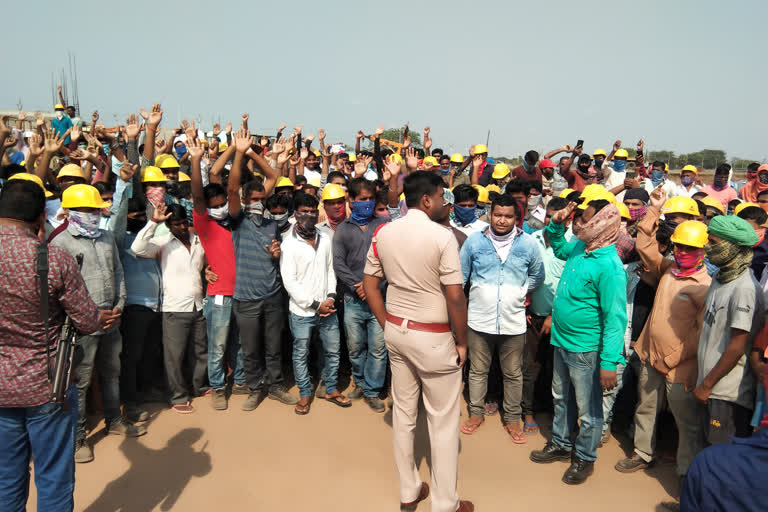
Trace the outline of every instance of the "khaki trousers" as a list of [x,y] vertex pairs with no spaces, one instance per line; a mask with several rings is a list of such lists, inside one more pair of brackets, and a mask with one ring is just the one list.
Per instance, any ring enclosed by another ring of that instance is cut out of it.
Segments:
[[664,376],[648,363],[642,364],[638,383],[639,399],[635,415],[635,430],[634,441],[635,453],[648,463],[653,459],[656,441],[656,422],[666,400],[673,415],[678,429],[679,437],[677,456],[677,471],[680,476],[685,475],[692,460],[704,447],[704,408],[694,397],[692,391],[686,391],[683,383],[669,383]]
[[390,359],[392,379],[394,455],[399,477],[400,501],[405,503],[414,501],[417,497],[422,483],[414,457],[414,433],[417,421],[419,398],[423,397],[426,412],[431,448],[431,495],[433,512],[454,512],[458,509],[457,475],[459,440],[461,373],[452,333],[431,333],[412,330],[387,322],[385,327],[384,336]]

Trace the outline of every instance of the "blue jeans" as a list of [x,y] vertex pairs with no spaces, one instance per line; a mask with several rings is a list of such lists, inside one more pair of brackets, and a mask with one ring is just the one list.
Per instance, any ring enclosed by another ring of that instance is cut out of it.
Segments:
[[229,343],[230,353],[230,365],[233,369],[235,385],[245,385],[245,376],[243,366],[243,355],[239,339],[239,334],[232,310],[232,296],[222,296],[223,301],[220,306],[215,303],[216,296],[207,295],[203,310],[206,323],[208,346],[208,376],[211,389],[220,389],[226,387],[226,364],[224,360],[227,346]]
[[78,339],[78,345],[83,346],[84,358],[76,368],[76,372],[79,377],[77,384],[78,405],[79,415],[76,432],[76,439],[81,440],[86,439],[86,397],[91,382],[94,365],[98,369],[102,393],[105,419],[107,426],[114,420],[120,418],[121,412],[119,379],[121,371],[120,357],[122,346],[122,338],[119,330],[116,326],[99,335],[86,335]]
[[357,297],[345,295],[344,300],[344,325],[347,337],[347,342],[354,380],[356,385],[362,387],[364,396],[370,398],[377,397],[382,390],[384,385],[388,355],[384,339],[384,332],[366,302]]
[[308,364],[309,347],[313,329],[317,327],[319,336],[323,345],[325,357],[325,367],[322,379],[326,384],[327,393],[331,394],[337,391],[338,372],[340,355],[340,335],[337,317],[335,313],[325,317],[318,316],[304,317],[290,313],[290,328],[294,339],[293,346],[293,363],[295,380],[300,392],[300,397],[308,397],[312,395],[312,387],[310,379]]
[[0,408],[0,452],[2,459],[0,466],[0,509],[4,512],[25,512],[29,491],[29,468],[31,457],[34,461],[35,481],[37,492],[37,510],[48,512],[72,512],[74,505],[73,494],[75,482],[75,465],[74,461],[75,427],[78,418],[77,399],[77,389],[73,383],[68,393],[69,411],[64,411],[59,405],[48,403],[34,407]]
[[580,353],[567,351],[560,347],[554,347],[552,390],[554,410],[552,442],[560,449],[572,450],[571,432],[576,424],[577,416],[580,421],[580,429],[575,445],[575,453],[578,458],[590,462],[596,461],[597,450],[602,434],[603,413],[602,406],[602,392],[600,381],[599,353],[596,351]]

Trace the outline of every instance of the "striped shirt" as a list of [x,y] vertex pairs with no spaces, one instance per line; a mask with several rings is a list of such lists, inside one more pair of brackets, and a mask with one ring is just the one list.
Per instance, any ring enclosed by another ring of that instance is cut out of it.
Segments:
[[271,246],[273,240],[281,240],[278,225],[275,221],[264,218],[258,223],[241,211],[237,217],[231,219],[232,235],[235,254],[235,284],[233,298],[239,301],[257,301],[266,299],[278,293],[282,288],[279,275],[279,260],[273,258],[267,247]]

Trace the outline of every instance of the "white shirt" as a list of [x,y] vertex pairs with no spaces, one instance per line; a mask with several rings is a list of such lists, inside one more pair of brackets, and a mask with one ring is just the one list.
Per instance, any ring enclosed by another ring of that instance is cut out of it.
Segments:
[[452,219],[450,222],[451,226],[457,229],[463,233],[468,236],[473,233],[482,231],[490,225],[487,222],[477,219],[466,226],[461,226],[456,223]]
[[295,228],[291,228],[286,234],[281,244],[280,271],[284,286],[289,295],[289,311],[296,315],[304,317],[311,317],[317,314],[317,309],[322,302],[335,295],[336,289],[336,278],[333,268],[333,262],[330,236],[318,229],[314,248],[306,241],[296,234]]
[[162,272],[163,302],[161,309],[164,312],[189,312],[202,309],[202,285],[201,274],[205,261],[205,255],[198,236],[190,233],[190,250],[171,233],[157,237],[153,237],[158,224],[150,220],[145,227],[138,233],[131,247],[131,251],[137,256],[147,258],[155,258],[159,256],[159,260]]
[[320,180],[322,176],[322,174],[321,173],[317,171],[311,170],[305,167],[304,170],[303,174],[307,180],[308,183],[314,179],[316,179]]
[[691,197],[696,193],[701,190],[701,186],[693,184],[690,189],[686,189],[686,187],[681,184],[675,185],[675,188],[672,197],[678,196]]
[[[676,189],[677,185],[672,181],[665,178],[662,184],[662,188],[667,193],[667,197],[670,198],[675,196]],[[652,181],[649,177],[644,179],[644,187],[648,193],[650,195],[656,187],[653,185]]]

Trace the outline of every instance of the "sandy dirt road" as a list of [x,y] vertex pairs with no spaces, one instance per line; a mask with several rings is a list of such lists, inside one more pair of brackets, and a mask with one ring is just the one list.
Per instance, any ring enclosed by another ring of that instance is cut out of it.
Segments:
[[[398,511],[397,481],[391,443],[391,413],[375,414],[360,400],[345,410],[323,400],[315,400],[309,416],[298,417],[291,408],[271,400],[264,401],[256,410],[248,413],[239,410],[245,396],[233,396],[226,411],[213,411],[207,397],[195,399],[196,414],[179,415],[158,404],[150,404],[152,415],[148,434],[136,440],[104,435],[103,421],[89,434],[97,460],[76,467],[75,511],[109,512],[245,510],[254,511]],[[478,511],[540,510],[596,511],[617,509],[636,511],[666,510],[658,505],[678,491],[673,465],[667,461],[648,471],[627,475],[616,472],[612,467],[630,445],[614,438],[600,450],[595,473],[583,486],[571,487],[559,481],[568,464],[537,465],[528,460],[529,450],[543,446],[551,420],[543,415],[539,419],[545,433],[530,436],[528,445],[516,445],[506,438],[498,416],[490,417],[474,436],[462,435],[459,469],[460,497],[473,500]],[[417,451],[422,477],[429,481],[427,427],[422,413],[417,431]],[[29,510],[35,510],[33,487]],[[429,500],[418,508],[428,512]]]

